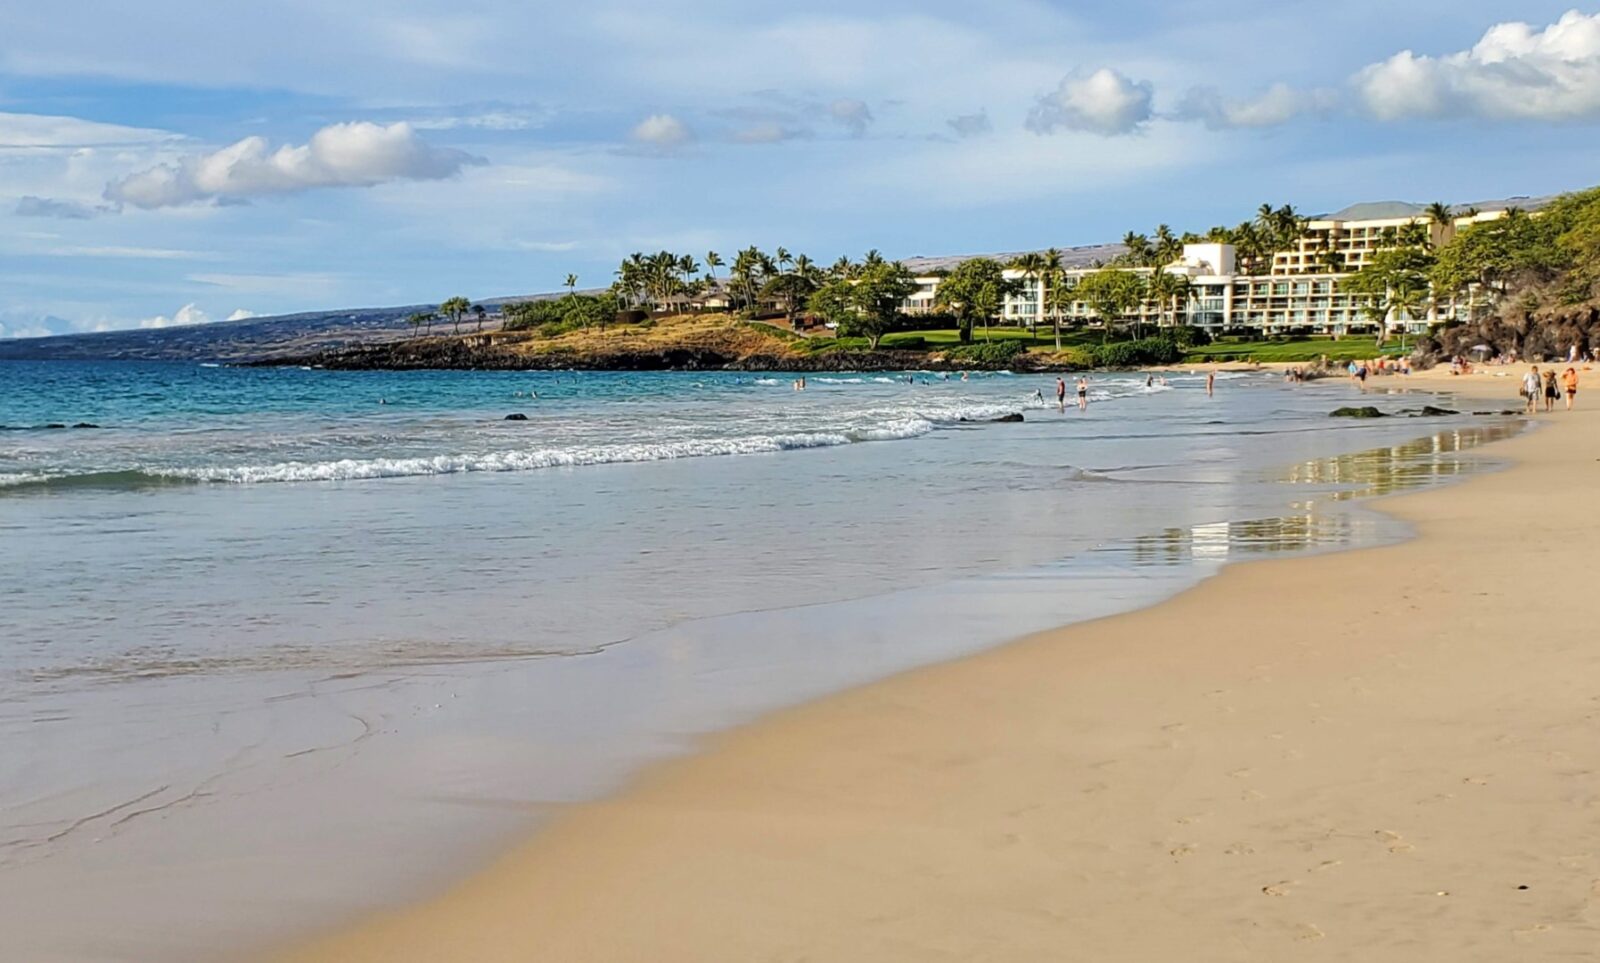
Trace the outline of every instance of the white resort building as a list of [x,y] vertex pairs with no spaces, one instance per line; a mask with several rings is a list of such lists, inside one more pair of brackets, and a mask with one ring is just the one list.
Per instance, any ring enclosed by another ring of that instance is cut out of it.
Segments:
[[[1223,243],[1185,243],[1181,257],[1162,271],[1183,275],[1190,285],[1186,304],[1159,309],[1152,300],[1119,321],[1152,324],[1186,324],[1217,332],[1249,331],[1270,334],[1342,334],[1374,331],[1378,323],[1363,310],[1369,299],[1343,289],[1345,281],[1367,264],[1373,252],[1394,245],[1394,234],[1413,225],[1423,225],[1433,246],[1444,244],[1465,225],[1502,218],[1513,207],[1529,213],[1548,203],[1548,199],[1519,198],[1451,209],[1455,216],[1448,223],[1436,223],[1421,206],[1397,202],[1359,204],[1333,214],[1308,220],[1295,248],[1273,253],[1268,270],[1241,274],[1234,245]],[[1046,326],[1052,322],[1053,313],[1041,307],[1042,281],[1009,268],[1006,276],[1022,283],[1020,292],[1006,298],[1001,323]],[[1391,332],[1424,332],[1434,323],[1463,317],[1486,300],[1431,298],[1422,317],[1388,316],[1384,323]],[[1065,289],[1070,290],[1110,259],[1076,252],[1106,252],[1104,247],[1063,252]],[[939,276],[930,274],[918,277],[919,291],[904,303],[908,313],[927,313],[933,308]],[[1078,324],[1098,319],[1087,302],[1073,301],[1061,309],[1061,321]],[[1158,269],[1150,267],[1120,268],[1149,277]]]

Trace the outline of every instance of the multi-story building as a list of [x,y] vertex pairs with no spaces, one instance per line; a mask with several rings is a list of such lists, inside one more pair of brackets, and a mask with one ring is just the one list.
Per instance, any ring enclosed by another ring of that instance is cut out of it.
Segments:
[[[1520,198],[1452,209],[1455,216],[1441,224],[1419,206],[1395,202],[1360,204],[1328,216],[1309,220],[1293,249],[1274,253],[1266,273],[1239,273],[1237,252],[1230,243],[1185,244],[1181,259],[1159,270],[1185,276],[1190,293],[1182,308],[1147,303],[1118,321],[1157,324],[1185,323],[1215,332],[1245,330],[1274,334],[1298,333],[1341,334],[1375,331],[1379,323],[1367,309],[1371,299],[1348,290],[1345,283],[1381,249],[1397,245],[1407,233],[1425,232],[1431,245],[1443,244],[1467,225],[1504,217],[1512,207],[1531,212],[1547,204],[1549,199]],[[1020,282],[1020,290],[1006,299],[1001,318],[1011,324],[1050,324],[1055,314],[1041,303],[1043,282],[1010,269],[1006,275]],[[1475,302],[1444,297],[1431,299],[1421,317],[1389,316],[1381,322],[1391,331],[1424,332],[1431,324],[1462,316]],[[1097,320],[1089,304],[1075,300],[1060,308],[1061,321],[1077,323]],[[1063,284],[1068,291],[1099,267],[1077,266],[1065,269]],[[1122,268],[1149,277],[1156,268]]]

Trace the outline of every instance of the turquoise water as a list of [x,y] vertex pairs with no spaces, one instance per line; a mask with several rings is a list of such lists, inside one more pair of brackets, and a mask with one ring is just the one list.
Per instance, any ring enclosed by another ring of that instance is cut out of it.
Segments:
[[[402,899],[455,872],[531,822],[540,802],[587,798],[700,735],[781,705],[1066,622],[1149,604],[1243,555],[1365,544],[1399,534],[1345,496],[1425,483],[1465,470],[1459,452],[1504,430],[1479,419],[1329,421],[1355,390],[1344,383],[1287,386],[1271,373],[1225,376],[1210,398],[1200,377],[1095,376],[1088,412],[1050,406],[1051,376],[810,375],[804,393],[786,376],[685,373],[340,372],[175,365],[0,362],[0,884],[0,928],[38,958],[201,959],[218,938],[256,943]],[[1397,412],[1421,399],[1371,394],[1363,401]],[[162,890],[140,885],[153,859],[162,862]],[[986,423],[1019,411],[1024,423]]]

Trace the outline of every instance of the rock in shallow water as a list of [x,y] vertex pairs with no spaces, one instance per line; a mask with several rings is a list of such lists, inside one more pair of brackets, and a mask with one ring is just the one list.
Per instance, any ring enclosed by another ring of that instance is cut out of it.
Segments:
[[1330,417],[1367,418],[1378,418],[1385,417],[1384,413],[1374,406],[1348,407],[1349,406],[1336,409],[1330,413]]
[[527,421],[528,419],[527,415],[523,413],[513,413],[505,416],[503,420],[510,421]]

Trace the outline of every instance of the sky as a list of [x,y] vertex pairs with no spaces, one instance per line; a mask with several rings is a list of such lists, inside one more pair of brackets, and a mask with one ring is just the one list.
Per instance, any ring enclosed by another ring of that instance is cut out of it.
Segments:
[[1600,182],[1600,8],[1536,0],[1122,1],[1115,4],[1037,0],[770,3],[763,0],[591,0],[580,4],[522,0],[289,0],[249,5],[183,0],[55,0],[0,5],[0,338],[195,323],[304,310],[427,303],[555,291],[572,272],[582,288],[608,285],[618,261],[633,251],[731,252],[750,244],[805,253],[823,264],[876,247],[889,257],[1003,251],[1104,242],[1166,222],[1179,231],[1244,220],[1264,201],[1317,214],[1365,200],[1468,201],[1573,190]]

